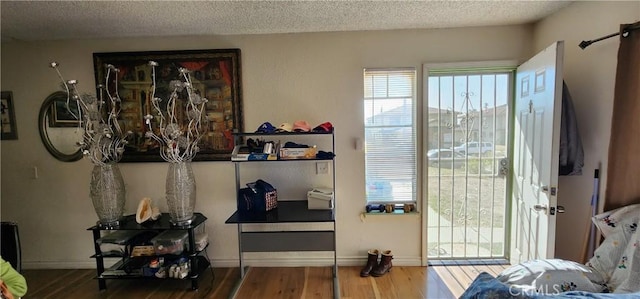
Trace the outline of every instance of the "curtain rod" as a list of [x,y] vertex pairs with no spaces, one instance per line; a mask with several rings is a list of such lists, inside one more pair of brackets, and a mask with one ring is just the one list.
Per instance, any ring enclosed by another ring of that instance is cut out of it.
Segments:
[[[585,48],[594,43],[610,38],[615,36],[620,35],[620,32],[616,32],[593,40],[586,41],[582,41],[579,45],[580,48],[584,50]],[[630,26],[623,29],[622,31],[623,37],[626,37],[629,32],[638,29],[640,29],[640,23],[636,23],[636,24]]]

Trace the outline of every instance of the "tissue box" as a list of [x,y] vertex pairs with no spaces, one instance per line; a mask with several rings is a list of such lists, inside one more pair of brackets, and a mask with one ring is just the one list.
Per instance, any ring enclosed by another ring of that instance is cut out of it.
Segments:
[[279,155],[281,160],[296,159],[312,159],[316,158],[317,149],[315,147],[303,148],[286,148],[282,147],[284,148],[280,148]]
[[332,189],[326,188],[315,188],[307,192],[308,209],[312,210],[313,209],[324,209],[326,210],[333,209],[334,205],[334,194]]

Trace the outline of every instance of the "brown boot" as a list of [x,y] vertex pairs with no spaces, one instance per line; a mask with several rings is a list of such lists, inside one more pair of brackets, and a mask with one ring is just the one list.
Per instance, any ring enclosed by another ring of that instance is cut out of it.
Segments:
[[390,250],[386,250],[382,252],[382,256],[380,262],[376,268],[371,271],[371,275],[375,276],[373,277],[378,277],[382,276],[391,270],[392,266],[392,262],[393,256]]
[[377,249],[373,249],[368,251],[368,258],[367,263],[363,269],[361,270],[360,275],[362,277],[368,277],[370,273],[374,268],[378,266],[379,251]]

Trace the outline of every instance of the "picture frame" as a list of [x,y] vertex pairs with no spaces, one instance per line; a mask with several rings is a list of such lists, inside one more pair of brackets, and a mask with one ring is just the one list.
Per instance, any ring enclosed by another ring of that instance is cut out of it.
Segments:
[[75,127],[79,126],[80,122],[80,112],[78,111],[79,107],[72,101],[67,105],[67,97],[61,95],[56,98],[51,106],[48,119],[50,127]]
[[144,136],[148,128],[143,119],[146,114],[156,115],[151,104],[151,95],[153,91],[152,70],[149,61],[157,61],[156,74],[156,96],[166,103],[167,99],[169,82],[178,78],[180,67],[189,69],[194,89],[208,100],[204,114],[207,119],[206,132],[199,144],[200,150],[192,161],[229,161],[234,147],[232,132],[243,132],[241,68],[241,49],[211,49],[205,50],[127,52],[93,53],[96,85],[100,84],[107,86],[112,95],[115,91],[115,77],[105,84],[106,64],[112,65],[119,69],[118,78],[118,93],[121,98],[119,120],[119,124],[124,131],[132,131],[134,136],[127,146],[121,162],[158,162],[163,161],[159,153],[160,148],[156,142]]
[[1,140],[13,140],[18,139],[16,123],[15,112],[12,93],[11,91],[0,91],[1,115]]

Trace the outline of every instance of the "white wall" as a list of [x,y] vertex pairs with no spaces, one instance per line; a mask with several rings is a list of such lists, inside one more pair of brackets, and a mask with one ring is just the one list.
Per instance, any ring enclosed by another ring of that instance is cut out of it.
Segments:
[[[56,268],[93,267],[91,233],[85,229],[95,224],[96,217],[87,194],[91,164],[87,160],[71,163],[58,162],[42,147],[37,127],[37,116],[41,102],[60,87],[56,75],[48,66],[49,61],[59,61],[66,77],[79,80],[81,88],[88,92],[94,91],[92,52],[101,52],[195,49],[236,48],[242,49],[242,80],[244,96],[245,127],[251,131],[264,121],[275,123],[305,119],[313,124],[331,121],[336,128],[338,227],[338,258],[341,265],[360,265],[370,248],[389,249],[394,252],[396,264],[421,265],[421,222],[419,217],[368,217],[364,221],[359,217],[364,205],[363,152],[354,149],[352,140],[363,136],[362,73],[364,67],[415,67],[420,72],[422,63],[492,60],[523,60],[532,49],[532,30],[530,26],[428,30],[410,30],[301,34],[178,37],[37,42],[14,42],[2,44],[2,90],[12,90],[14,95],[19,140],[2,141],[2,220],[11,220],[19,223],[23,247],[23,259],[25,268]],[[237,246],[236,227],[223,223],[235,209],[234,167],[230,162],[197,162],[194,166],[197,183],[197,209],[209,218],[207,229],[211,243],[209,254],[216,266],[237,266]],[[127,201],[125,214],[134,213],[138,202],[144,196],[152,197],[166,211],[163,197],[165,176],[167,165],[162,163],[123,163],[120,168],[127,183]],[[284,262],[257,254],[252,264],[296,264],[306,257],[296,254],[278,255]],[[33,178],[33,166],[38,168],[39,178]],[[327,255],[311,254],[321,262]]]
[[[335,33],[188,37],[37,42],[32,43],[14,42],[2,43],[2,90],[13,90],[19,139],[1,141],[1,217],[3,221],[17,221],[20,226],[24,266],[28,268],[93,268],[91,234],[85,229],[95,223],[96,217],[87,194],[91,165],[86,159],[73,163],[57,162],[41,145],[37,127],[37,115],[42,101],[58,88],[57,77],[47,66],[53,59],[61,63],[66,77],[78,79],[83,89],[89,92],[93,90],[92,52],[233,48],[242,48],[242,68],[244,95],[245,127],[250,131],[264,121],[276,123],[304,118],[311,123],[330,121],[336,125],[338,193],[338,257],[341,265],[362,263],[368,248],[392,249],[396,264],[420,265],[420,219],[412,217],[368,217],[364,222],[358,217],[364,203],[363,154],[352,147],[353,139],[362,136],[362,67],[415,66],[419,71],[422,63],[515,59],[520,61],[556,40],[565,40],[565,78],[573,94],[586,157],[583,177],[561,177],[559,189],[559,204],[566,206],[567,214],[558,217],[557,256],[570,259],[578,259],[588,221],[593,169],[600,163],[605,174],[611,116],[617,47],[615,38],[595,44],[584,50],[578,49],[577,43],[617,31],[619,24],[640,20],[640,2],[577,2],[537,24],[534,30],[527,26],[429,30],[408,30]],[[193,165],[198,184],[197,210],[208,216],[207,229],[212,245],[208,251],[216,266],[237,266],[236,228],[223,223],[235,208],[233,166],[228,162],[199,162]],[[137,163],[120,165],[127,184],[128,199],[125,214],[133,213],[139,199],[149,195],[166,210],[163,198],[166,165],[162,163]],[[303,259],[295,255],[287,255],[284,262],[294,264]],[[33,178],[33,166],[38,168],[38,178]],[[262,263],[282,263],[277,260],[263,260]]]
[[564,65],[564,77],[573,99],[585,153],[585,164],[582,176],[568,177],[560,177],[559,183],[558,204],[566,207],[566,214],[557,216],[556,257],[580,261],[585,239],[586,230],[590,224],[590,202],[592,191],[594,169],[601,167],[600,199],[602,203],[605,193],[608,151],[609,144],[619,37],[615,37],[593,44],[582,51],[577,45],[584,40],[592,40],[619,31],[619,24],[636,22],[640,20],[640,1],[621,2],[603,1],[592,2],[584,1],[574,3],[557,13],[536,24],[534,28],[534,46],[537,52],[557,40],[565,40]]

